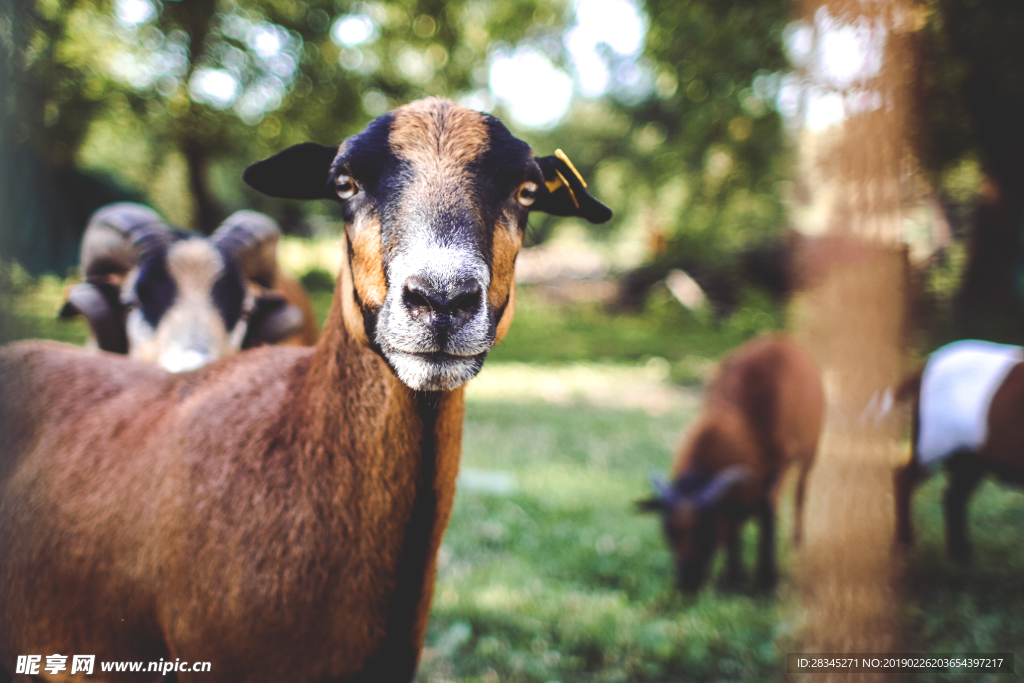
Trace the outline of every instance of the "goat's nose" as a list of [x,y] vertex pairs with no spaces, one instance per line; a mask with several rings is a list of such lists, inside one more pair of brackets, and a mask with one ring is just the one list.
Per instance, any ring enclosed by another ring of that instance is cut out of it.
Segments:
[[403,301],[412,318],[418,320],[428,317],[432,323],[446,325],[456,329],[469,320],[480,307],[482,296],[481,282],[475,278],[466,279],[453,288],[443,290],[424,279],[417,276],[411,276],[406,280],[403,291]]

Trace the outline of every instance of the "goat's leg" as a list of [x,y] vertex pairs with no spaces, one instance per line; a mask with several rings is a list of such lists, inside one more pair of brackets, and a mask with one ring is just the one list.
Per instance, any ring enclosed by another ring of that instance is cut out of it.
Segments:
[[795,492],[793,542],[795,547],[801,546],[803,531],[803,512],[805,496],[806,484],[810,469],[809,465],[803,464],[800,470]]
[[971,549],[967,536],[966,508],[970,496],[980,481],[983,474],[983,468],[973,453],[962,453],[954,456],[950,461],[948,469],[950,480],[944,498],[947,546],[950,557],[959,562],[970,561]]
[[727,533],[726,544],[726,585],[734,588],[742,585],[745,579],[745,573],[742,558],[742,544],[741,533],[742,525],[739,523],[733,523]]
[[758,562],[756,578],[756,584],[759,589],[770,590],[777,585],[777,575],[775,561],[775,514],[774,509],[769,501],[765,500],[760,503],[758,509],[758,517],[761,529],[758,551]]
[[896,521],[896,540],[897,547],[910,547],[914,544],[912,521],[911,501],[914,490],[922,478],[923,472],[915,453],[907,465],[896,470],[894,476],[894,489]]

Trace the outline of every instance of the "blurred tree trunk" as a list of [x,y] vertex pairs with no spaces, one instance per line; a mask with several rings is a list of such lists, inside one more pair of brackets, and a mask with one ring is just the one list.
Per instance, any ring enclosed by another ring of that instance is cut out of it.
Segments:
[[1020,130],[1024,114],[997,96],[998,90],[985,77],[983,72],[966,79],[965,100],[977,130],[982,164],[986,177],[970,228],[968,243],[968,263],[957,302],[956,315],[957,331],[962,335],[983,334],[1016,318],[1020,310],[1017,272],[1020,248],[1020,234],[1024,220],[1024,136]]
[[999,333],[999,328],[1015,318],[1019,310],[1019,299],[1016,274],[1024,205],[1021,200],[1024,190],[1024,178],[1018,176],[1002,182],[990,176],[986,181],[974,215],[968,238],[968,262],[956,303],[956,331],[959,336],[986,336]]
[[[206,234],[212,233],[226,214],[217,199],[210,185],[209,176],[210,161],[224,141],[214,141],[215,135],[203,135],[209,131],[200,123],[205,113],[193,104],[191,117],[186,117],[171,135],[185,160],[188,173],[188,184],[195,203],[196,210],[191,227]],[[217,4],[214,0],[197,0],[190,2],[177,2],[164,4],[165,19],[188,35],[189,41],[189,68],[182,82],[187,86],[196,70],[202,63]]]
[[1018,272],[1023,264],[1021,235],[1024,219],[1024,134],[1020,128],[1024,117],[1024,43],[1019,35],[1024,22],[1024,5],[1017,0],[990,0],[982,4],[972,0],[927,0],[926,28],[921,33],[924,58],[918,85],[920,131],[916,147],[924,166],[939,176],[969,159],[978,163],[985,178],[967,226],[968,260],[954,308],[954,331],[957,336],[1019,337],[1022,326],[1016,322],[1022,307]]
[[211,234],[225,217],[226,213],[216,198],[210,186],[209,176],[210,156],[208,148],[193,139],[185,141],[182,148],[188,171],[190,188],[195,201],[196,211],[194,218],[194,227],[205,234]]
[[[1021,227],[1024,216],[1024,135],[1021,130],[1024,113],[1016,101],[1008,101],[1001,96],[1002,88],[991,80],[992,69],[982,58],[964,81],[964,101],[977,133],[982,166],[987,175],[970,230],[968,245],[969,259],[957,305],[958,331],[964,334],[984,332],[986,327],[998,326],[1015,318],[1020,310],[1016,271],[1019,259]],[[949,28],[953,45],[961,51],[979,50],[968,43],[968,37],[960,34],[956,25],[960,3],[951,3]]]

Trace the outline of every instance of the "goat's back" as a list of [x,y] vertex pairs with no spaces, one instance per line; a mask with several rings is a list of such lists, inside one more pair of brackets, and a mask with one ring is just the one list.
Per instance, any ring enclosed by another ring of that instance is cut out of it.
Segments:
[[[304,373],[312,349],[270,347],[237,355],[190,373],[171,375],[157,367],[120,356],[47,342],[22,342],[0,350],[0,507],[0,614],[0,653],[62,652],[72,642],[81,653],[116,641],[124,651],[95,653],[109,659],[157,659],[168,654],[159,648],[179,623],[195,622],[195,610],[216,612],[204,624],[223,631],[247,609],[246,593],[276,593],[273,604],[291,601],[288,585],[316,583],[302,574],[325,571],[302,552],[338,541],[338,535],[300,544],[286,530],[319,514],[295,488],[294,453],[271,442],[283,436],[268,417],[286,414],[290,386]],[[293,553],[293,583],[258,576],[260,565],[279,553]],[[250,656],[248,641],[259,645],[259,637],[242,633],[238,648]],[[83,640],[82,624],[93,624],[97,640]],[[253,536],[266,535],[258,546],[246,541]],[[192,633],[197,642],[215,633]],[[110,633],[110,624],[118,624],[120,633]],[[206,605],[191,604],[203,595]]]
[[[684,454],[686,462],[677,462],[679,471],[694,464],[713,471],[732,464],[747,464],[773,471],[796,459],[813,459],[824,415],[824,397],[817,365],[807,354],[782,335],[766,335],[747,343],[724,360],[717,378],[708,390],[703,415],[691,442],[694,447],[702,440],[708,443],[706,447],[689,449],[696,452]],[[699,458],[709,458],[713,462],[703,463],[694,461]]]

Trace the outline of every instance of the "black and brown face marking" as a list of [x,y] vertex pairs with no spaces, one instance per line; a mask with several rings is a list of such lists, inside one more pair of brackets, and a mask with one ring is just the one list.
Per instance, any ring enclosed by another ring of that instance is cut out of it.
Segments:
[[542,183],[542,177],[527,145],[513,137],[499,120],[436,99],[408,106],[375,120],[361,133],[344,143],[332,165],[331,178],[350,177],[358,187],[357,195],[342,203],[346,221],[350,227],[349,250],[356,292],[364,306],[379,309],[388,286],[386,267],[401,242],[403,227],[414,218],[437,228],[438,238],[447,243],[472,245],[488,263],[492,274],[487,300],[496,310],[505,307],[511,287],[512,272],[527,212],[518,202],[507,202],[526,179]]
[[413,367],[423,365],[419,354],[431,354],[452,366],[461,365],[474,374],[498,333],[506,330],[514,308],[509,304],[514,283],[514,263],[528,211],[514,197],[525,180],[544,181],[527,145],[515,139],[499,121],[441,100],[428,100],[405,107],[374,121],[364,132],[346,141],[332,164],[330,177],[339,189],[347,227],[347,244],[354,305],[359,307],[367,340],[382,353],[399,375],[415,381]]
[[[427,99],[409,104],[371,122],[363,132],[344,141],[325,169],[323,162],[331,148],[302,144],[248,168],[244,177],[254,188],[277,197],[320,198],[332,192],[341,204],[346,224],[348,260],[341,278],[343,316],[350,333],[377,349],[401,379],[414,388],[427,390],[452,389],[476,374],[489,348],[507,330],[514,308],[514,264],[534,194],[542,207],[548,194],[544,173],[527,144],[513,137],[499,120],[445,100]],[[530,183],[529,202],[520,200],[524,183]]]
[[[138,273],[134,280],[133,291],[126,300],[135,307],[149,326],[156,329],[179,296],[179,285],[176,278],[168,269],[168,254],[185,240],[179,240],[168,246],[152,250],[140,264]],[[240,266],[232,255],[223,248],[210,246],[219,256],[219,263],[210,258],[210,298],[220,317],[226,330],[233,330],[243,314],[245,299],[245,282]]]
[[245,331],[242,319],[246,303],[246,285],[241,266],[229,251],[204,238],[182,238],[148,252],[141,261],[134,276],[129,278],[125,301],[131,307],[125,319],[130,355],[147,361],[155,362],[172,372],[191,370],[239,349]]

